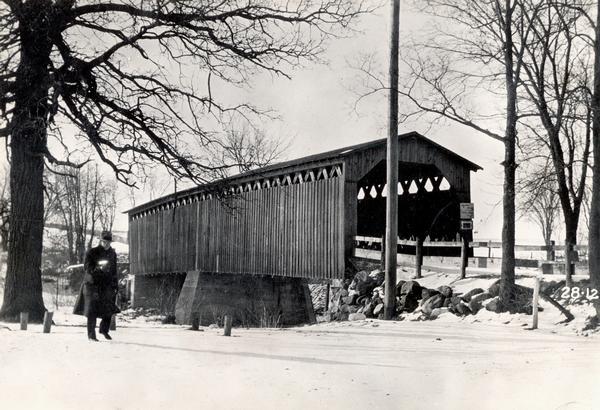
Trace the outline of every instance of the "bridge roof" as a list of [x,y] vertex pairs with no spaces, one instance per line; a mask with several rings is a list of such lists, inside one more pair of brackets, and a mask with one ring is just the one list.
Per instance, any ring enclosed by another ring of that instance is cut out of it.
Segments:
[[[165,196],[137,206],[125,212],[131,214],[139,212],[168,202],[186,197],[208,189],[225,185],[240,183],[244,183],[248,181],[270,177],[279,174],[289,173],[314,166],[342,161],[351,156],[359,155],[367,150],[385,148],[388,140],[384,138],[320,153],[274,164],[259,168],[210,183],[197,186]],[[471,171],[482,170],[480,166],[459,155],[447,148],[414,131],[397,136],[399,141],[412,139],[420,141],[449,156],[454,162]]]

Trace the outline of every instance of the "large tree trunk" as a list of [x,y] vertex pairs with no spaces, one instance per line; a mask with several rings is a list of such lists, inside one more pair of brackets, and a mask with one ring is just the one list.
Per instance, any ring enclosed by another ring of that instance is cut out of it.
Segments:
[[[588,254],[589,272],[591,281],[594,288],[600,291],[600,1],[597,6],[597,17],[594,50],[594,81],[592,101],[593,117],[592,115],[593,131],[592,133],[593,157],[592,194],[590,210],[589,247]],[[600,301],[596,299],[595,303],[597,315],[600,319]]]
[[555,259],[555,255],[554,244],[552,240],[552,232],[553,234],[552,224],[547,218],[543,223],[543,233],[544,241],[546,248],[546,260],[550,261]]
[[49,82],[48,68],[50,59],[49,20],[45,2],[26,2],[20,11],[21,60],[17,73],[14,111],[12,123],[10,152],[11,156],[10,182],[11,196],[11,205],[7,270],[3,303],[0,312],[0,318],[13,321],[17,319],[20,312],[28,312],[30,321],[42,321],[45,309],[42,297],[41,260],[43,241],[43,227],[44,207],[43,184],[44,155],[47,141],[48,96]]
[[[502,240],[502,257],[500,287],[500,302],[505,309],[509,309],[512,303],[515,280],[515,224],[516,220],[515,199],[515,142],[514,135],[517,133],[514,124],[507,128],[507,138],[505,142],[504,177],[503,194],[503,217]],[[510,132],[514,134],[509,137]]]
[[512,50],[512,7],[511,2],[507,0],[505,14],[505,28],[506,44],[504,52],[505,74],[507,97],[507,111],[505,137],[504,175],[503,196],[502,258],[500,286],[500,303],[503,310],[509,310],[513,301],[515,278],[515,224],[516,220],[515,199],[515,182],[516,160],[515,149],[516,145],[517,103],[517,96],[516,81],[513,69],[514,65]]
[[572,287],[572,277],[575,272],[575,267],[574,248],[577,242],[578,216],[573,215],[569,215],[569,217],[565,217],[565,269],[566,286]]
[[[590,217],[589,242],[588,257],[589,271],[591,282],[594,288],[600,292],[600,129],[594,132],[594,163],[592,185],[592,205],[590,209],[591,214]],[[595,305],[598,318],[600,318],[600,300],[596,300]],[[598,125],[600,126],[600,120]]]
[[0,227],[0,248],[3,252],[8,250],[8,239],[9,235],[8,224],[6,228],[2,227]]
[[43,170],[43,158],[31,156],[31,146],[28,135],[21,138],[16,138],[11,145],[11,153],[12,165],[10,173],[12,202],[9,238],[7,271],[3,303],[0,313],[0,318],[12,321],[16,321],[20,312],[29,312],[30,321],[42,321],[45,310],[42,297],[41,264],[43,229],[43,216],[44,204],[42,178]]

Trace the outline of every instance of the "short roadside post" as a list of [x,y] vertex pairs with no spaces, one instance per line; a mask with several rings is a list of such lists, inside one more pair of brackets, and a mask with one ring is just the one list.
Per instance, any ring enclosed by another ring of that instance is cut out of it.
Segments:
[[536,276],[534,285],[532,305],[532,314],[533,316],[532,329],[537,329],[538,327],[538,306],[540,286],[540,277]]
[[20,330],[27,330],[28,322],[28,312],[21,312],[20,315]]
[[200,330],[199,329],[200,323],[200,319],[199,312],[194,311],[194,312],[191,313],[191,330],[196,331]]
[[228,315],[224,317],[224,336],[231,336],[232,320],[231,316]]
[[53,312],[47,311],[46,311],[44,315],[43,326],[43,333],[50,333],[51,329],[53,314]]

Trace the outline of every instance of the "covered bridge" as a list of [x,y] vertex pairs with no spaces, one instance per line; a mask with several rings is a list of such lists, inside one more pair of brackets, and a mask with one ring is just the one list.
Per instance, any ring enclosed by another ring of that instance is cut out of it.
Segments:
[[[178,321],[187,322],[192,314],[198,313],[202,322],[213,322],[222,312],[232,311],[238,322],[277,321],[282,324],[306,321],[306,313],[302,308],[308,301],[306,280],[344,279],[348,257],[352,255],[356,236],[382,236],[385,228],[386,140],[382,139],[277,164],[166,196],[129,210],[130,271],[135,275],[134,306],[176,306]],[[398,232],[401,239],[429,237],[432,241],[454,239],[459,231],[459,202],[470,202],[470,173],[480,167],[417,133],[413,132],[399,136],[399,177]],[[258,311],[265,317],[256,318]]]

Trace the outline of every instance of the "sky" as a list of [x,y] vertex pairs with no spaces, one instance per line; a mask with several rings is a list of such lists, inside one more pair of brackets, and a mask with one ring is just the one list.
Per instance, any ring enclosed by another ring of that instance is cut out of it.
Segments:
[[[292,159],[386,137],[387,121],[387,104],[385,98],[373,98],[363,101],[355,111],[356,94],[351,89],[357,80],[357,71],[351,68],[352,61],[360,54],[374,52],[378,54],[383,68],[387,70],[389,11],[387,4],[372,15],[364,16],[356,28],[359,32],[348,38],[336,39],[329,42],[323,58],[327,60],[327,64],[308,64],[290,72],[291,79],[266,75],[258,75],[252,78],[248,88],[228,90],[260,107],[275,110],[280,119],[265,123],[265,132],[273,138],[282,138],[290,143],[282,159]],[[500,240],[502,218],[501,209],[503,144],[465,127],[441,123],[432,126],[428,121],[421,121],[399,125],[399,133],[417,131],[481,166],[483,170],[471,175],[472,201],[475,205],[474,233],[478,240]],[[151,185],[132,191],[123,186],[118,187],[118,215],[113,230],[127,231],[127,215],[123,213],[128,209],[160,196],[173,192],[173,181],[157,171],[157,180]],[[427,26],[427,18],[408,9],[403,3],[400,21],[400,48],[410,36],[417,37]],[[521,243],[531,243],[540,242],[541,235],[533,224],[521,218],[517,227],[517,240]],[[178,190],[189,186],[182,182],[178,182]],[[409,80],[401,77],[400,82]]]

